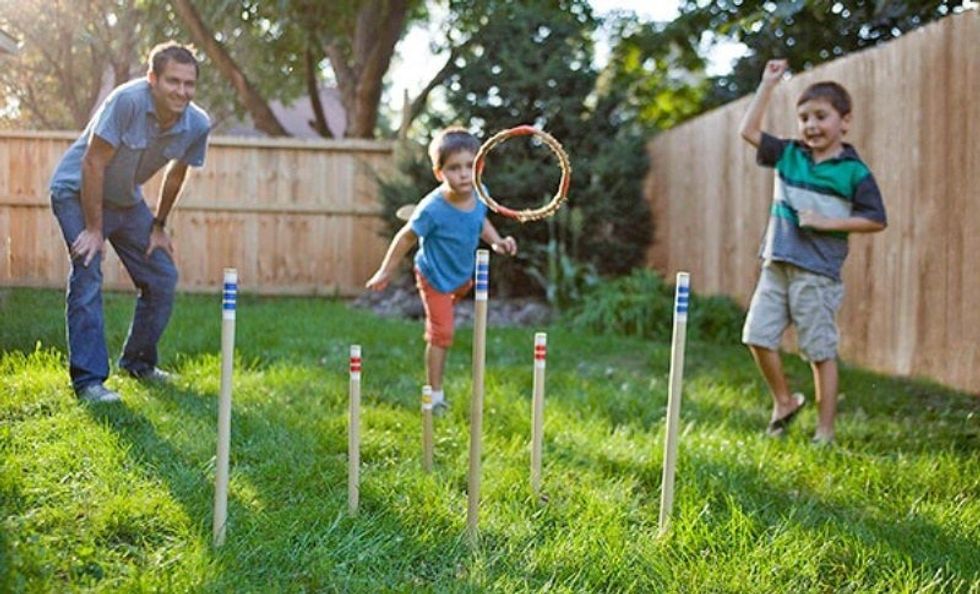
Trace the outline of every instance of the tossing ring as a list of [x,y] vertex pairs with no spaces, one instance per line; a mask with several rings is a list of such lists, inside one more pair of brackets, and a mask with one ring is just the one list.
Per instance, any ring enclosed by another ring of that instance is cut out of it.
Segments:
[[[552,215],[567,198],[571,175],[571,168],[568,157],[561,144],[548,133],[529,125],[523,125],[504,130],[494,135],[481,146],[475,158],[473,173],[474,187],[480,199],[493,211],[504,216],[515,219],[523,223],[528,221],[539,220]],[[561,171],[561,177],[558,190],[549,203],[535,209],[513,210],[501,205],[491,197],[482,184],[482,176],[484,168],[486,155],[497,145],[509,138],[526,135],[538,136],[554,153],[558,158]]]

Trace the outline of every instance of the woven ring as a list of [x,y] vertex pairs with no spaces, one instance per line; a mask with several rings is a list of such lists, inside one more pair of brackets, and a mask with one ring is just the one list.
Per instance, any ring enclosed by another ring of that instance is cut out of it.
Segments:
[[[566,199],[571,179],[571,168],[568,156],[560,143],[549,134],[530,125],[522,125],[499,132],[486,141],[480,148],[475,158],[473,174],[475,189],[480,199],[493,211],[504,216],[515,219],[522,223],[542,219],[554,214]],[[530,135],[539,137],[552,151],[558,158],[561,171],[561,177],[558,190],[549,203],[535,209],[513,210],[501,205],[491,197],[482,184],[482,178],[486,155],[497,145],[511,137]]]

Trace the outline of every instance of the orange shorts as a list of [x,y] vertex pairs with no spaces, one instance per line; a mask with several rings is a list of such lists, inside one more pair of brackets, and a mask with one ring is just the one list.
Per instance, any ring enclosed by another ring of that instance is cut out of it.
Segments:
[[424,339],[430,344],[442,348],[448,348],[453,343],[454,329],[454,302],[466,296],[474,284],[472,278],[452,292],[444,293],[433,288],[417,268],[415,272],[417,286],[426,315]]

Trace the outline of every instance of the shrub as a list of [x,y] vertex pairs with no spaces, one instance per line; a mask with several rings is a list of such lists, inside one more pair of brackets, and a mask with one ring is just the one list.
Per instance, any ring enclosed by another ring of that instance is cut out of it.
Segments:
[[[573,327],[603,334],[618,334],[641,337],[664,342],[671,340],[674,287],[666,283],[660,275],[650,269],[636,269],[629,275],[597,284],[587,290],[582,300],[566,314],[565,320]],[[688,338],[692,340],[732,343],[739,342],[744,311],[733,301],[725,296],[700,296],[692,292],[688,322]]]

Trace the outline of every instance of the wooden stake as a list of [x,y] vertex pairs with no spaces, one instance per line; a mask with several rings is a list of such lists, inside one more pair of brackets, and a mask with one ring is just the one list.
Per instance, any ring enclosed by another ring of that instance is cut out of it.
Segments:
[[531,485],[534,495],[540,495],[541,481],[542,453],[543,423],[545,387],[545,372],[547,348],[547,333],[536,333],[534,337],[534,362],[532,400],[532,431],[531,454]]
[[237,269],[227,267],[224,271],[222,310],[221,353],[221,371],[218,413],[216,467],[213,519],[213,543],[215,547],[221,546],[225,540],[226,532],[229,467],[232,391],[237,292]]
[[424,385],[422,393],[422,420],[423,470],[427,473],[431,472],[433,464],[433,415],[432,388],[428,385]]
[[475,547],[478,543],[478,525],[481,473],[482,423],[484,384],[486,328],[489,283],[489,250],[482,249],[477,251],[476,260],[473,354],[472,364],[473,370],[473,388],[470,413],[470,445],[467,520],[467,534],[470,545]]
[[360,439],[360,413],[361,379],[361,345],[351,345],[350,351],[349,417],[348,470],[348,507],[350,516],[356,516],[358,512],[359,498],[359,469],[360,459],[359,455]]
[[669,390],[662,486],[662,495],[659,522],[659,535],[663,535],[668,530],[673,501],[678,435],[679,413],[681,404],[687,316],[689,300],[689,273],[679,272],[676,277],[674,317],[669,378]]

